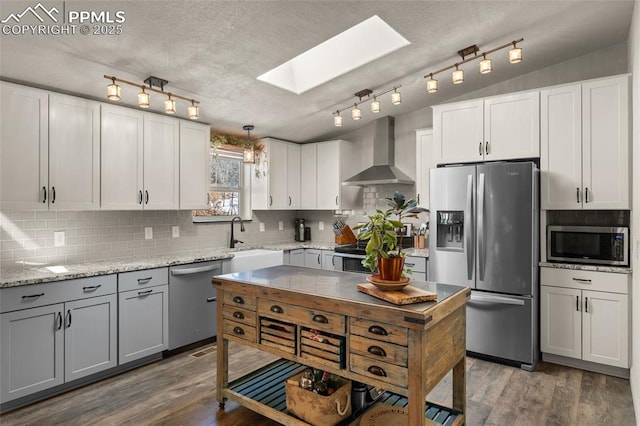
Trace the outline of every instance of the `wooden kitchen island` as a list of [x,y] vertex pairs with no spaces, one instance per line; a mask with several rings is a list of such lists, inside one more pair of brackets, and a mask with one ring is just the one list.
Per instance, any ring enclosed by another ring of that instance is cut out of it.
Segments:
[[[286,425],[302,425],[307,424],[287,413],[284,397],[285,380],[308,366],[321,369],[349,379],[366,383],[387,390],[379,401],[394,405],[407,405],[410,425],[424,425],[428,417],[445,424],[459,425],[465,423],[465,305],[470,293],[469,288],[416,281],[412,286],[437,293],[437,301],[398,306],[359,292],[355,286],[365,281],[366,276],[361,274],[287,266],[267,268],[213,277],[213,284],[217,291],[218,348],[217,355],[217,398],[222,408],[227,398]],[[229,383],[228,378],[228,341],[237,342],[278,356],[282,359]],[[452,407],[439,407],[424,401],[426,396],[445,375],[453,369]]]

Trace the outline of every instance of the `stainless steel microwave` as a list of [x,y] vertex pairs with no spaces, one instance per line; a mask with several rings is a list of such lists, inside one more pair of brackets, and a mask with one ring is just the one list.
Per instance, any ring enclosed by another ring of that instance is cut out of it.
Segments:
[[576,226],[547,226],[547,261],[554,261],[602,265],[629,266],[629,229],[624,227]]

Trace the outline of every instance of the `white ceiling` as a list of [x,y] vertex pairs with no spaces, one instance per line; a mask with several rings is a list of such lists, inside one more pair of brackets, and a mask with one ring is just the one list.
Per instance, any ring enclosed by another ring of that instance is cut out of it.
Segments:
[[[376,92],[402,84],[403,105],[393,107],[386,95],[382,103],[383,114],[397,115],[456,97],[468,92],[627,40],[634,1],[536,1],[295,1],[65,1],[43,1],[46,6],[57,4],[69,10],[124,11],[127,17],[119,36],[84,35],[54,36],[0,35],[0,77],[21,81],[106,100],[106,74],[141,83],[150,74],[170,81],[165,90],[201,100],[200,119],[222,133],[243,134],[242,124],[255,124],[254,137],[270,136],[300,142],[323,140],[358,128],[377,118],[363,106],[363,119],[356,123],[347,117],[343,128],[333,127],[332,112],[347,107],[355,101],[354,93],[368,87]],[[257,80],[257,76],[376,14],[410,41],[410,45],[299,95],[294,94]],[[436,95],[428,95],[424,89],[424,74],[456,62],[458,50],[475,43],[483,50],[524,37],[522,64],[508,65],[505,50],[494,54],[494,72],[481,76],[474,62],[465,65],[465,83],[454,88],[447,73],[439,74],[440,90]],[[38,2],[4,1],[0,5],[0,20]],[[122,85],[123,103],[135,105],[136,88]],[[178,102],[179,116],[186,117],[186,103]],[[161,106],[161,95],[152,96],[152,105]]]

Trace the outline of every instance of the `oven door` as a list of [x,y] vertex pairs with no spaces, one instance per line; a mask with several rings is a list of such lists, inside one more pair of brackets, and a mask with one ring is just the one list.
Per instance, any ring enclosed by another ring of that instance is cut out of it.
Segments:
[[335,256],[342,259],[342,270],[348,272],[355,272],[360,273],[371,274],[371,271],[367,268],[364,267],[361,263],[365,256],[363,255],[352,254],[340,253],[336,252]]

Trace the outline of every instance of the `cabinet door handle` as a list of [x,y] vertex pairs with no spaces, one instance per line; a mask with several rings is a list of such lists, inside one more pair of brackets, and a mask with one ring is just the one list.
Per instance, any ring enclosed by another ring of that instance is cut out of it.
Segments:
[[144,283],[148,283],[152,278],[153,277],[147,277],[145,278],[141,278],[137,279],[137,282],[140,284]]
[[487,140],[485,143],[485,152],[487,156],[489,153],[489,143]]
[[292,204],[292,199],[290,195],[288,198],[289,202],[288,205],[291,206]]
[[417,199],[416,199],[418,206],[420,203],[420,194],[417,194]]
[[237,319],[244,319],[245,317],[243,313],[238,311],[236,311],[233,313],[233,317]]
[[272,200],[273,202],[272,196],[269,196],[269,206],[272,206]]
[[149,194],[148,190],[145,190],[145,204],[148,204],[149,202]]
[[579,203],[580,203],[580,190],[578,186],[576,189],[576,202]]
[[28,299],[37,298],[42,296],[46,293],[43,292],[43,293],[28,295],[24,295],[23,294],[22,299]]
[[139,204],[142,205],[143,199],[143,197],[142,190],[139,190]]
[[244,335],[245,334],[243,329],[241,327],[237,327],[237,326],[233,328],[233,332],[236,334],[240,335]]
[[583,283],[591,283],[592,281],[591,279],[587,279],[577,278],[573,277],[572,280]]
[[579,296],[576,295],[576,311],[578,311],[579,313],[580,309],[579,300]]
[[589,201],[589,190],[587,186],[585,189],[585,203],[588,203]]
[[57,325],[56,329],[59,330],[62,328],[62,317],[61,312],[58,312],[56,319],[57,323]]
[[586,313],[590,312],[588,310],[588,297],[585,297],[585,311]]
[[333,255],[332,258],[332,266],[336,267],[335,266],[335,257],[337,256]]
[[270,309],[270,311],[275,313],[282,314],[283,312],[283,308],[277,305],[272,305]]
[[317,261],[318,265],[321,265],[321,256],[319,253],[318,256]]
[[481,141],[479,144],[479,156],[482,156],[482,147],[483,143]]
[[206,299],[207,303],[215,302],[217,299],[217,297],[210,297]]
[[368,331],[373,334],[384,336],[388,335],[387,331],[382,327],[380,326],[374,325],[369,327]]
[[385,370],[380,367],[376,366],[371,366],[366,370],[370,373],[381,377],[387,377]]
[[101,287],[101,285],[97,285],[93,286],[87,286],[83,287],[83,291],[86,292],[94,291]]
[[47,191],[45,186],[42,187],[43,194],[43,198],[42,203],[46,203],[47,197]]
[[242,297],[238,296],[236,296],[233,298],[233,302],[239,304],[243,304],[245,303]]
[[51,199],[52,204],[55,203],[56,195],[55,187],[52,187],[52,201]]
[[72,322],[72,318],[71,311],[69,310],[67,311],[66,320],[66,327],[64,328],[68,328],[70,327]]
[[139,291],[138,294],[139,298],[141,296],[147,295],[151,293],[152,293],[153,289],[148,289],[150,290],[143,291]]
[[335,200],[336,207],[337,206],[339,206],[339,195],[336,195]]
[[374,355],[382,357],[386,357],[387,356],[386,353],[383,348],[382,348],[378,346],[371,346],[366,350],[370,353]]
[[313,316],[312,320],[315,322],[326,324],[329,323],[329,322],[326,316],[319,314],[317,314]]

